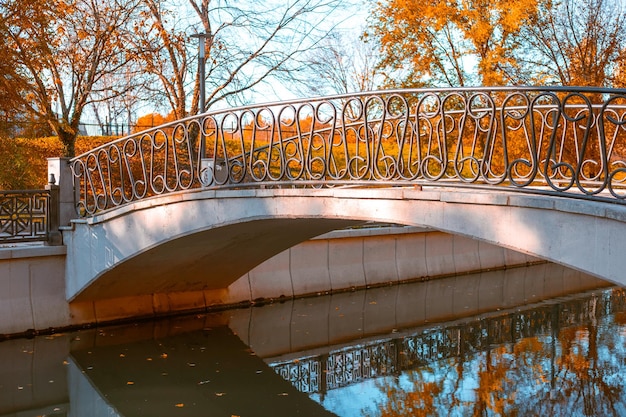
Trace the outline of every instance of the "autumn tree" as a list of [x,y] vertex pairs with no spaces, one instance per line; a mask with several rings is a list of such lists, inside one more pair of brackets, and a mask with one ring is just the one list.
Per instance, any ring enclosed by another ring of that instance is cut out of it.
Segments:
[[[9,120],[13,119],[19,112],[20,103],[18,98],[12,95],[10,90],[5,85],[15,82],[17,76],[14,72],[14,68],[4,59],[0,61],[0,136],[5,134],[10,129],[9,124]],[[6,42],[1,40],[0,41],[0,56],[4,57],[9,56],[11,52],[6,47]],[[0,36],[2,36],[2,32],[0,29]]]
[[[10,46],[10,35],[8,23],[6,19],[0,19],[0,55],[3,59],[0,59],[0,135],[11,136],[13,132],[17,131],[20,122],[29,122],[24,114],[24,106],[22,101],[22,97],[25,93],[23,90],[23,79],[18,68],[14,65],[15,59],[15,52]],[[0,13],[4,14],[6,6],[2,0],[0,3]]]
[[[91,111],[97,122],[102,135],[122,135],[131,131],[131,124],[138,109],[144,106],[153,107],[147,104],[152,100],[155,94],[151,89],[152,81],[150,77],[146,75],[136,56],[132,55],[120,71],[104,75],[100,81],[101,85],[116,86],[112,89],[100,89],[92,93]],[[127,51],[133,51],[131,47]]]
[[370,42],[354,33],[342,31],[336,31],[331,33],[322,41],[306,56],[305,61],[309,71],[303,71],[296,83],[295,89],[304,96],[319,96],[376,90],[381,80],[376,68],[378,61],[378,52],[374,43]]
[[532,79],[535,83],[580,86],[612,87],[617,81],[619,63],[623,61],[626,38],[626,10],[621,0],[563,0],[548,4],[530,18],[531,24],[524,27],[525,54],[520,55],[520,61],[533,70]]
[[158,113],[152,113],[144,115],[138,118],[136,122],[135,128],[133,129],[133,133],[139,132],[157,126],[176,120],[173,112],[165,116]]
[[133,36],[131,40],[133,46],[138,52],[137,56],[143,67],[144,73],[154,81],[146,87],[154,93],[153,98],[158,107],[166,107],[173,110],[177,119],[184,118],[188,113],[187,100],[191,74],[191,57],[189,53],[189,39],[185,32],[188,26],[177,13],[172,2],[156,0],[140,0],[140,7],[138,17],[133,23]]
[[120,84],[114,85],[102,82],[106,74],[116,74],[125,66],[131,53],[127,48],[125,28],[135,13],[136,1],[111,0],[106,2],[83,0],[66,1],[62,0],[0,0],[0,13],[7,47],[12,50],[11,63],[21,77],[7,86],[28,112],[47,122],[58,136],[63,146],[64,155],[73,156],[75,152],[75,142],[81,117],[86,106],[96,100],[112,99],[122,93],[126,87]]
[[519,46],[519,32],[536,12],[541,0],[475,0],[459,2],[442,2],[435,0],[390,0],[378,2],[370,17],[372,33],[366,33],[380,43],[382,57],[380,67],[385,73],[387,86],[417,87],[430,85],[439,86],[500,85],[515,83],[520,79],[519,70],[515,56]]
[[142,18],[135,30],[136,35],[135,42],[139,48],[146,70],[156,78],[161,92],[161,101],[169,104],[179,118],[198,112],[199,83],[196,64],[198,43],[190,35],[205,33],[206,110],[221,102],[232,105],[249,102],[254,92],[271,80],[288,80],[302,68],[302,62],[298,59],[325,36],[329,29],[320,27],[322,22],[331,21],[334,13],[344,3],[338,0],[298,0],[286,3],[277,0],[268,2],[235,2],[227,0],[187,0],[191,12],[188,16],[182,13],[183,7],[177,7],[174,1],[142,0]]
[[611,83],[614,88],[626,88],[626,46],[620,52],[620,54],[615,63],[615,68],[611,75]]

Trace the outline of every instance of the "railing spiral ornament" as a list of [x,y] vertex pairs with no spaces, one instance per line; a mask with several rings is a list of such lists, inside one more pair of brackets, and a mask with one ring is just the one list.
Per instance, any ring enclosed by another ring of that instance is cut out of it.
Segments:
[[422,185],[499,187],[530,192],[548,192],[570,197],[600,199],[623,203],[626,198],[626,90],[555,87],[503,87],[497,88],[424,89],[381,91],[291,101],[212,111],[170,123],[116,140],[72,159],[71,164],[78,196],[77,207],[79,215],[87,216],[152,196],[193,189],[251,187],[259,186],[324,187],[347,185]]

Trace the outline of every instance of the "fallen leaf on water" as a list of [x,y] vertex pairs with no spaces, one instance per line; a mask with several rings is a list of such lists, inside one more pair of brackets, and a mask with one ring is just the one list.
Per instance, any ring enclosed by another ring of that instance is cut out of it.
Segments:
[[372,305],[376,305],[378,303],[376,301],[372,301],[368,304]]
[[127,383],[125,384],[130,385],[134,385],[134,381],[127,381]]

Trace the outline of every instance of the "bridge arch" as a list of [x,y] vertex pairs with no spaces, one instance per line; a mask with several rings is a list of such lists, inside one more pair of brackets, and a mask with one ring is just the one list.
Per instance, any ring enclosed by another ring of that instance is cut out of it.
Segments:
[[68,245],[67,268],[67,299],[73,302],[161,292],[225,288],[250,269],[276,254],[300,242],[329,231],[372,221],[427,227],[484,241],[558,263],[626,286],[626,258],[620,253],[626,244],[626,206],[543,195],[531,195],[507,191],[436,187],[423,187],[295,189],[197,190],[168,194],[140,201],[88,218],[74,221],[73,230],[65,232],[64,239]]

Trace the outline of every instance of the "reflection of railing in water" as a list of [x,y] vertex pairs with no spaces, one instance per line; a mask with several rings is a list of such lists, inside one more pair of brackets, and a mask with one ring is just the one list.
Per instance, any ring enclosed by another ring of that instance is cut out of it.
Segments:
[[366,186],[374,183],[400,185],[423,183],[494,186],[498,185],[538,192],[538,186],[560,195],[610,198],[612,202],[626,199],[626,90],[556,87],[503,87],[499,88],[398,90],[362,93],[218,110],[174,122],[117,140],[74,158],[71,162],[76,188],[79,192],[77,207],[79,214],[86,216],[151,196],[204,187],[279,186],[335,186],[348,183]]
[[613,288],[586,297],[563,301],[558,304],[548,304],[526,310],[443,326],[400,337],[380,339],[376,341],[333,350],[326,354],[305,357],[285,362],[269,363],[275,372],[293,384],[299,391],[307,393],[322,393],[373,378],[397,374],[401,371],[415,369],[440,360],[472,354],[487,350],[495,346],[513,343],[524,338],[557,333],[560,328],[583,324],[617,312],[626,311],[626,289]]

